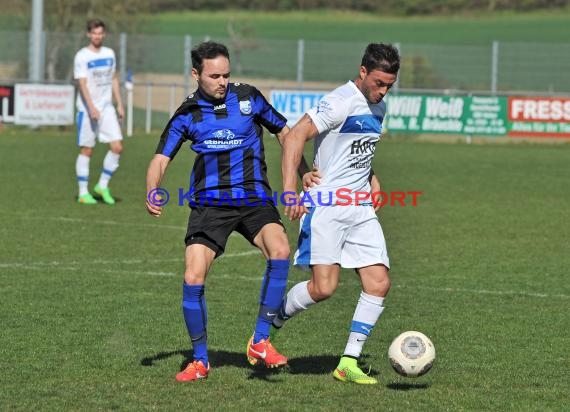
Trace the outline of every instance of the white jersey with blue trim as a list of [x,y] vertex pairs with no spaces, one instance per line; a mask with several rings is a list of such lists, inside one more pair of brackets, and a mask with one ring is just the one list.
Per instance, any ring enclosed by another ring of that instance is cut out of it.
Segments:
[[[112,84],[113,78],[116,68],[116,60],[114,51],[111,48],[103,47],[97,52],[91,50],[87,47],[84,47],[75,54],[74,65],[74,79],[87,78],[87,87],[94,105],[100,112],[107,106],[112,104]],[[80,93],[78,93],[76,103],[78,111],[86,111],[86,106]]]
[[323,97],[316,108],[311,109],[307,113],[311,118],[319,133],[314,143],[314,159],[313,163],[319,170],[322,176],[320,184],[316,185],[309,190],[310,198],[318,205],[327,204],[331,199],[333,204],[337,199],[337,190],[342,189],[343,196],[360,191],[370,192],[369,176],[376,143],[379,141],[386,109],[386,105],[384,101],[374,104],[369,103],[353,81],[349,81]]

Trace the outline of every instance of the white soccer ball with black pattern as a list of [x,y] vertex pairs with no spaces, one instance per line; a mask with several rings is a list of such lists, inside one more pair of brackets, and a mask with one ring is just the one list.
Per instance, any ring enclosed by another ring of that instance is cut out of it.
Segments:
[[399,375],[407,377],[417,377],[426,374],[432,367],[436,357],[435,348],[432,342],[427,336],[420,332],[416,331],[408,331],[401,334],[394,339],[389,348],[388,353],[389,360],[393,368]]

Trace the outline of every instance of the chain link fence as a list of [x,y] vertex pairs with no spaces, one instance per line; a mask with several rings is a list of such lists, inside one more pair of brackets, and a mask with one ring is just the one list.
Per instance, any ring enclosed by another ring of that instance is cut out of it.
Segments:
[[[399,80],[399,87],[404,89],[431,90],[451,90],[502,94],[524,92],[555,94],[570,92],[570,44],[524,43],[498,42],[484,46],[468,45],[460,46],[398,43],[403,60]],[[229,38],[211,38],[229,45],[231,53],[233,75],[251,78],[297,81],[301,87],[304,82],[319,82],[336,83],[343,82],[355,75],[366,43],[327,41],[299,41],[272,39],[250,39],[241,42]],[[120,67],[123,81],[127,70],[136,75],[152,73],[157,74],[188,76],[190,72],[190,61],[187,55],[189,47],[205,39],[188,36],[124,35],[107,35],[106,44],[115,49],[119,61],[124,63]],[[73,54],[86,42],[84,34],[46,32],[43,37],[44,46],[43,64],[46,82],[69,82],[72,77]],[[29,32],[2,31],[0,35],[0,81],[5,82],[27,79],[29,62]]]
[[[149,130],[152,124],[163,123],[188,93],[196,87],[191,76],[190,48],[204,40],[214,40],[225,44],[230,48],[233,81],[248,81],[259,87],[264,93],[276,88],[291,88],[321,90],[329,90],[356,75],[366,42],[353,42],[269,39],[196,38],[191,36],[135,35],[122,34],[107,34],[105,44],[115,50],[122,82],[131,74],[135,85],[134,100],[136,126]],[[434,45],[398,43],[402,59],[397,90],[431,93],[494,95],[568,95],[570,91],[570,44],[493,42],[487,45]],[[84,33],[65,33],[43,32],[41,57],[45,83],[71,83],[73,75],[73,59],[76,51],[87,43]],[[0,86],[29,81],[30,53],[30,33],[19,31],[0,31]]]

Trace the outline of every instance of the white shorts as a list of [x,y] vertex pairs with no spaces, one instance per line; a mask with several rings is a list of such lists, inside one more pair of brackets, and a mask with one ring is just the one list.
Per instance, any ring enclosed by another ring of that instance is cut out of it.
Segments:
[[389,268],[389,261],[383,232],[374,210],[372,206],[326,206],[309,208],[309,213],[304,215],[301,219],[298,246],[294,259],[294,264],[304,268],[317,264],[339,264],[344,268],[359,268],[377,264],[382,264]]
[[122,133],[114,107],[109,105],[104,108],[101,112],[101,116],[99,121],[92,121],[87,112],[83,111],[77,111],[77,144],[81,147],[95,147],[95,138],[98,137],[99,142],[106,143],[123,139]]

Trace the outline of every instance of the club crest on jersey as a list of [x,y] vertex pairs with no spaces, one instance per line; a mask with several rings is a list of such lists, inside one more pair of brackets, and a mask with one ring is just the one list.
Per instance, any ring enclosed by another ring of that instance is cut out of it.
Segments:
[[317,113],[326,112],[330,112],[332,109],[332,107],[329,102],[323,99],[321,100],[320,100],[318,105],[317,108]]
[[247,115],[251,113],[252,112],[252,108],[251,103],[248,99],[248,101],[240,101],[239,104],[240,109],[241,113]]
[[225,140],[233,140],[235,137],[235,135],[231,130],[227,129],[222,129],[216,131],[212,133],[212,137],[216,139]]

